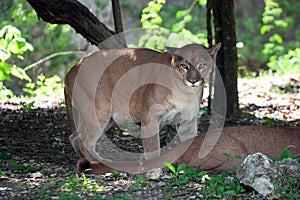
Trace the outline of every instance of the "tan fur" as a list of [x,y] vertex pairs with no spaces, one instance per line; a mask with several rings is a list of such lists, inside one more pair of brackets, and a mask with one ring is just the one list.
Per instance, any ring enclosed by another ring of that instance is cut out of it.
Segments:
[[[217,143],[209,154],[202,158],[199,158],[199,151],[206,135],[205,133],[178,145],[169,152],[161,157],[153,160],[147,160],[142,163],[143,168],[147,171],[155,166],[155,163],[159,163],[163,164],[165,161],[178,164],[185,163],[189,167],[191,166],[212,172],[234,171],[241,163],[246,156],[258,152],[263,153],[274,158],[279,158],[282,150],[289,149],[293,154],[300,153],[300,128],[285,128],[254,126],[242,126],[240,127],[228,127],[224,128],[220,137]],[[80,160],[78,163],[77,168],[79,172],[90,167],[90,173],[101,173],[110,172],[112,168],[122,171],[131,172],[135,172],[141,168],[140,164],[136,162],[90,162],[87,160]],[[240,156],[243,158],[239,159],[229,158],[223,155],[224,152],[230,153],[233,156]],[[83,161],[89,163],[89,167],[83,166]],[[180,155],[179,159],[175,159]]]
[[181,48],[169,48],[169,52],[162,53],[147,49],[121,49],[100,51],[79,61],[68,73],[65,80],[65,94],[67,110],[72,133],[69,139],[75,150],[78,154],[91,160],[105,160],[95,152],[96,143],[103,133],[109,128],[113,121],[120,125],[141,122],[141,130],[146,160],[160,156],[158,131],[166,124],[176,124],[179,137],[183,141],[193,137],[197,134],[197,117],[199,106],[199,101],[202,97],[203,85],[213,65],[213,58],[221,46],[218,44],[209,49],[197,44],[192,44]]

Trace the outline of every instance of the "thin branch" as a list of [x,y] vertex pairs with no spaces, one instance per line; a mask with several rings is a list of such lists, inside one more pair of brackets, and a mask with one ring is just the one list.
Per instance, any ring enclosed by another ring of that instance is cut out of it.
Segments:
[[87,52],[85,51],[66,51],[64,52],[56,52],[44,58],[43,58],[32,64],[31,64],[24,68],[24,71],[27,71],[35,67],[40,64],[57,56],[64,55],[79,54],[83,54]]
[[119,1],[120,0],[112,0],[113,15],[115,28],[116,33],[122,33],[123,31],[123,26],[121,12]]
[[[114,32],[109,29],[92,14],[87,7],[75,0],[26,0],[33,8],[36,12],[39,18],[47,22],[54,24],[68,24],[72,27],[85,38],[90,42],[99,47],[101,43],[114,35]],[[109,46],[101,45],[101,48],[119,48],[124,47],[116,37],[110,41]]]
[[[212,2],[211,0],[207,0],[206,9],[206,16],[207,34],[207,40],[210,48],[211,46],[212,48],[212,39],[213,41],[212,32],[211,20],[212,18]],[[212,108],[211,103],[212,105],[212,91],[214,80],[213,81],[214,75],[214,68],[213,66],[212,71],[209,76],[210,83],[209,84],[209,88],[208,105],[208,109],[210,109]]]
[[121,11],[120,7],[119,0],[112,0],[113,16],[115,28],[116,33],[120,35],[118,35],[119,40],[123,43],[123,46],[127,46],[126,43],[125,37],[123,33],[124,29],[123,28],[122,18]]

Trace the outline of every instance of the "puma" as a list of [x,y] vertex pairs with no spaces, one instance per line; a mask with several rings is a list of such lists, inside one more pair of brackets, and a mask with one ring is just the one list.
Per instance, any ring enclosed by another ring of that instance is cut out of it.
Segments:
[[[159,131],[165,124],[175,124],[178,136],[182,142],[189,140],[197,135],[197,117],[199,109],[199,103],[202,98],[203,86],[213,66],[213,60],[222,44],[219,43],[210,48],[197,44],[190,44],[180,48],[167,48],[167,52],[159,52],[147,49],[137,49],[133,48],[123,49],[101,50],[79,61],[68,73],[65,79],[65,95],[67,112],[72,134],[69,138],[74,150],[81,156],[93,161],[108,161],[96,152],[96,144],[100,137],[115,123],[121,126],[130,123],[140,123],[145,160],[152,160],[160,157]],[[161,163],[157,164],[152,168],[161,168]],[[142,171],[150,170],[145,167]]]
[[[149,169],[154,167],[155,163],[162,163],[167,162],[180,164],[185,163],[187,167],[193,167],[213,173],[219,173],[225,171],[235,171],[247,156],[257,152],[260,152],[274,158],[280,158],[282,150],[289,149],[295,157],[299,157],[300,147],[300,127],[291,128],[283,127],[271,127],[252,125],[247,126],[225,127],[222,131],[221,135],[213,149],[208,154],[204,156],[199,155],[199,151],[207,134],[201,134],[195,137],[177,145],[169,152],[156,159],[155,162],[146,160],[144,166],[149,168]],[[80,159],[77,164],[77,171],[81,172],[88,169],[87,173],[102,173],[111,172],[112,168],[122,171],[129,172],[135,172],[140,167],[138,162],[95,162],[84,159]],[[233,156],[240,156],[242,159],[230,158],[223,155],[225,152],[230,154]],[[177,154],[182,154],[178,159]],[[191,143],[188,147],[185,143]]]

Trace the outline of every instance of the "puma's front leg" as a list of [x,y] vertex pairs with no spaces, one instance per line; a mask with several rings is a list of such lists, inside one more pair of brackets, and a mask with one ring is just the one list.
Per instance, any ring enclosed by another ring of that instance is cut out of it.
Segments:
[[185,120],[181,121],[179,125],[177,125],[176,130],[181,142],[187,141],[187,140],[195,137],[196,135],[197,137],[197,132],[198,128],[197,124],[197,117],[192,118],[194,119],[189,120]]
[[144,151],[144,156],[146,160],[153,159],[154,159],[160,156],[160,147],[159,130],[159,126],[157,120],[156,120],[149,123],[150,122],[143,121],[141,125],[142,140]]
[[[157,120],[152,120],[149,124],[149,122],[142,121],[142,125],[141,129],[142,135],[142,139],[144,151],[144,156],[146,160],[153,160],[150,162],[156,162],[155,159],[159,159],[160,155],[160,148],[159,129],[159,125]],[[156,179],[160,177],[162,173],[162,166],[159,165],[159,162],[156,163],[158,164],[154,163],[155,167],[151,169],[147,172],[146,177],[149,179]],[[149,167],[143,166],[144,169],[144,167],[148,168]]]
[[144,110],[143,115],[141,122],[142,142],[143,142],[144,154],[146,160],[158,158],[160,155],[160,144],[159,133],[161,121],[161,118],[164,112],[164,109],[162,105],[158,104],[153,104]]

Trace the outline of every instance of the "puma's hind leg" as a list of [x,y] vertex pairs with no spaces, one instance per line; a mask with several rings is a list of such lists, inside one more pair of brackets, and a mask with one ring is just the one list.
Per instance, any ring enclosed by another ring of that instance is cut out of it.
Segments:
[[77,144],[83,156],[91,160],[101,161],[106,160],[100,155],[96,152],[96,145],[101,136],[108,130],[111,125],[111,105],[109,101],[104,101],[103,99],[99,99],[95,98],[95,106],[91,112],[86,112],[88,110],[81,110],[85,112],[81,112],[80,113],[80,119],[82,126],[82,132],[80,135],[80,140]]
[[80,138],[78,133],[79,132],[75,131],[69,136],[69,140],[73,148],[78,155],[79,157],[83,157],[84,155],[81,151],[81,149],[78,144],[80,142]]

